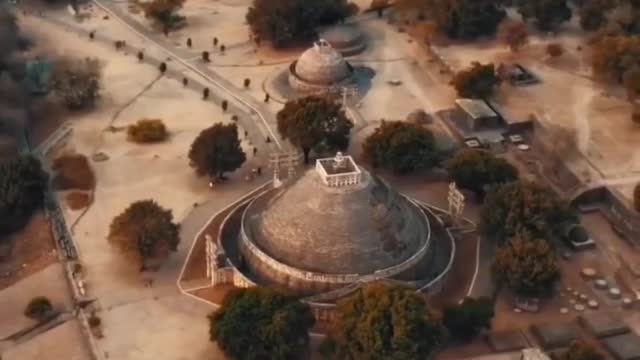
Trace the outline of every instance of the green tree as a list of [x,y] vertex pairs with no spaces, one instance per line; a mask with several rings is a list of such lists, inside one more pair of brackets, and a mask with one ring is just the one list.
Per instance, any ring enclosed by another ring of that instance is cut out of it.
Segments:
[[51,89],[56,97],[60,99],[67,108],[71,110],[81,110],[93,107],[100,96],[102,74],[101,73],[101,66],[98,60],[90,58],[80,59],[62,58],[55,63],[49,82]]
[[452,179],[454,180],[458,187],[472,191],[479,197],[483,197],[488,186],[493,185],[506,183],[517,180],[518,176],[518,172],[516,168],[504,159],[496,157],[491,153],[485,150],[469,149],[462,149],[447,163],[447,169]]
[[574,223],[578,221],[575,213],[552,192],[549,188],[537,183],[522,180],[494,187],[486,196],[481,214],[480,227],[485,234],[496,238],[498,242],[502,242],[524,231],[529,233],[538,238],[552,239],[560,236],[565,225],[569,223]]
[[302,149],[305,163],[309,162],[309,154],[311,150],[342,151],[348,147],[350,131],[353,125],[346,115],[340,104],[329,98],[318,96],[309,96],[299,99],[288,101],[282,110],[277,113],[277,121],[278,131],[283,138],[289,140],[293,145]]
[[171,210],[162,208],[154,200],[142,200],[133,203],[111,221],[108,241],[127,257],[132,259],[141,265],[141,270],[153,267],[157,262],[165,260],[171,251],[176,251],[179,241],[179,225],[173,222],[173,215]]
[[633,196],[634,208],[635,206],[636,211],[640,212],[640,183],[637,183],[634,189]]
[[30,218],[34,211],[43,205],[44,196],[48,183],[48,176],[43,170],[39,161],[35,157],[29,156],[17,158],[0,164],[0,234],[3,235],[16,231],[22,228]]
[[176,14],[179,9],[183,6],[185,0],[154,0],[144,4],[143,9],[145,16],[157,22],[162,25],[165,30],[173,27],[184,18]]
[[399,360],[428,359],[444,341],[444,329],[437,319],[430,313],[424,298],[412,289],[390,285],[385,283],[374,283],[365,285],[355,293],[337,302],[336,317],[331,325],[329,345],[326,349],[332,359],[359,359],[380,360],[395,359]]
[[495,34],[499,24],[505,18],[506,14],[499,1],[493,0],[423,0],[424,6],[433,17],[439,29],[450,37],[461,39],[472,39]]
[[568,5],[567,0],[516,0],[518,11],[524,19],[533,19],[537,28],[542,31],[551,31],[564,22],[570,20],[572,15],[571,9]]
[[554,252],[547,240],[532,238],[528,235],[522,234],[512,239],[500,248],[492,265],[492,269],[496,279],[507,286],[518,295],[530,297],[537,297],[546,296],[550,294],[560,274],[560,269]]
[[491,320],[494,315],[494,305],[491,299],[487,298],[465,298],[462,303],[445,306],[443,310],[443,324],[452,338],[465,342],[472,340],[482,329],[491,329]]
[[450,84],[455,88],[460,97],[469,98],[489,98],[494,92],[495,88],[502,82],[496,72],[494,64],[481,64],[478,62],[473,62],[470,67],[455,74]]
[[278,359],[286,360],[299,358],[307,351],[309,344],[309,331],[314,324],[315,320],[308,305],[302,303],[294,296],[285,294],[273,289],[255,287],[235,290],[226,296],[220,308],[209,316],[210,326],[210,339],[216,342],[228,357],[239,360]]
[[605,360],[605,357],[600,353],[591,345],[583,341],[574,341],[569,348],[558,357],[558,360]]
[[201,132],[191,146],[189,154],[190,164],[196,171],[199,176],[207,175],[211,178],[224,179],[224,173],[236,170],[246,161],[246,155],[242,149],[236,124],[231,124],[225,125],[221,123],[217,123]]
[[365,140],[363,147],[363,155],[371,162],[374,167],[388,168],[398,173],[408,173],[417,170],[428,169],[437,164],[440,160],[440,156],[437,150],[434,136],[431,131],[419,125],[400,121],[382,121],[382,124],[370,135]]
[[294,45],[311,40],[316,36],[316,30],[319,26],[332,24],[342,20],[349,15],[350,9],[346,0],[316,0],[312,1],[304,0],[254,0],[246,15],[246,19],[254,36],[259,39],[269,41],[276,47],[284,47]]

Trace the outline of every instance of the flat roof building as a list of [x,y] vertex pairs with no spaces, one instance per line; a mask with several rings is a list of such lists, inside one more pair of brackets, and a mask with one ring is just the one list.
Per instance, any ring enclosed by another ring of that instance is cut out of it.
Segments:
[[500,116],[492,107],[488,105],[486,101],[479,99],[470,99],[462,98],[455,100],[456,107],[464,117],[464,124],[468,130],[474,131],[498,128],[501,125]]

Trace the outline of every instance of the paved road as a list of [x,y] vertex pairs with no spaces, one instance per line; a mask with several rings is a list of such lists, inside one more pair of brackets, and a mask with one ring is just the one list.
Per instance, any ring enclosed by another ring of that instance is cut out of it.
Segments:
[[104,0],[94,0],[95,4],[123,23],[133,31],[150,42],[155,44],[165,52],[191,70],[202,76],[218,88],[222,93],[226,93],[240,104],[245,107],[255,120],[261,122],[267,130],[269,135],[277,146],[278,150],[291,151],[291,146],[277,136],[276,125],[276,118],[263,104],[238,89],[232,84],[224,78],[200,62],[193,62],[196,53],[184,49],[178,48],[166,41],[165,36],[153,31],[146,26],[140,23],[130,15],[120,9],[118,5],[114,1]]

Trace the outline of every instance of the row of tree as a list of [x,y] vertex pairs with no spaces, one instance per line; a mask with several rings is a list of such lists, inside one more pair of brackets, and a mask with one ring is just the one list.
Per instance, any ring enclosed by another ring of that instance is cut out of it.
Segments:
[[[337,303],[335,319],[330,322],[329,336],[321,346],[321,352],[327,359],[421,359],[428,358],[444,345],[447,339],[467,341],[476,336],[481,329],[488,328],[494,314],[492,301],[485,299],[467,299],[460,304],[449,305],[440,311],[429,307],[423,296],[411,289],[380,282],[366,285]],[[231,359],[292,359],[308,357],[309,332],[316,322],[308,305],[299,301],[297,297],[268,288],[237,289],[225,297],[221,307],[209,316],[210,324],[210,336]]]

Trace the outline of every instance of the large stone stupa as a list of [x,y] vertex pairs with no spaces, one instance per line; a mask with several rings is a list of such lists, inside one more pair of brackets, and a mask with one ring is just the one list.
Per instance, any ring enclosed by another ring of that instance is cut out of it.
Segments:
[[334,49],[328,41],[321,39],[314,43],[313,47],[307,50],[295,61],[290,65],[288,81],[290,86],[297,91],[306,92],[322,91],[334,87],[345,86],[354,82],[354,69],[343,57],[339,52]]

